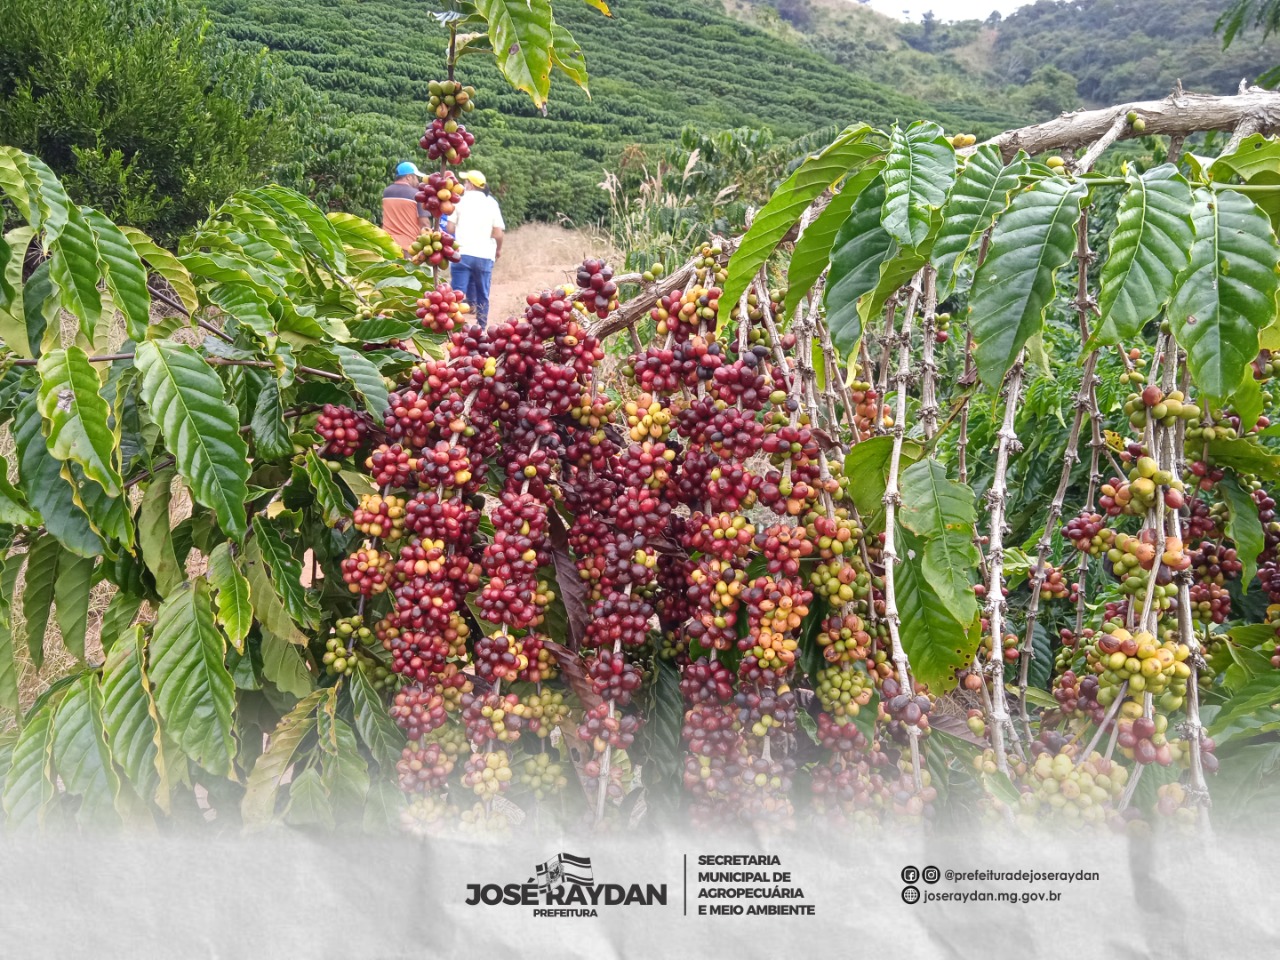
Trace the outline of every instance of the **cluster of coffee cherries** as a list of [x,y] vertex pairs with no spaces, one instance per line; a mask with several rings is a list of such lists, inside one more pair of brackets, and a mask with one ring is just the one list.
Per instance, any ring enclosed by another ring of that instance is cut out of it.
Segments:
[[1191,652],[1187,646],[1172,639],[1161,641],[1152,634],[1144,631],[1133,633],[1122,627],[1112,627],[1110,631],[1097,634],[1086,651],[1088,666],[1099,678],[1097,701],[1104,706],[1109,706],[1124,688],[1129,696],[1150,693],[1162,711],[1170,712],[1181,707],[1185,700],[1190,669],[1186,662]]
[[[1155,459],[1144,454],[1132,458],[1135,462],[1126,479],[1113,477],[1100,488],[1100,504],[1110,516],[1130,515],[1143,516],[1155,507],[1156,500],[1162,495],[1168,510],[1180,510],[1186,503],[1185,488],[1181,480],[1175,477],[1169,470],[1161,468]],[[1134,449],[1141,451],[1135,444]]]
[[539,802],[549,799],[559,794],[567,785],[568,781],[563,764],[553,759],[551,754],[543,752],[531,755],[522,761],[516,769],[517,783]]
[[[1125,467],[1097,488],[1098,499],[1064,524],[1060,532],[1077,552],[1082,581],[1100,592],[1101,617],[1086,628],[1082,620],[1090,605],[1080,604],[1081,627],[1061,627],[1050,687],[1056,706],[1042,712],[1040,734],[1031,744],[1034,761],[1024,765],[1010,754],[1010,771],[1022,795],[1017,813],[1030,819],[1129,827],[1143,817],[1124,787],[1146,765],[1181,770],[1182,782],[1160,786],[1156,812],[1173,819],[1192,820],[1198,801],[1187,787],[1194,735],[1201,737],[1195,751],[1206,774],[1218,770],[1213,741],[1175,717],[1186,706],[1191,676],[1199,664],[1201,689],[1211,689],[1212,673],[1186,643],[1174,617],[1179,590],[1189,590],[1191,616],[1207,626],[1202,632],[1212,665],[1217,633],[1210,626],[1231,619],[1231,581],[1242,576],[1241,548],[1229,535],[1239,523],[1239,497],[1226,497],[1222,483],[1234,466],[1215,463],[1212,442],[1242,435],[1240,417],[1229,409],[1206,411],[1181,391],[1146,383],[1141,356],[1134,350],[1123,356],[1128,368],[1121,379],[1131,391],[1122,403],[1131,439],[1109,433],[1108,444]],[[1250,494],[1265,532],[1274,520],[1274,500],[1250,478],[1237,472],[1234,479]],[[1271,558],[1280,560],[1280,525],[1267,540]],[[988,773],[997,768],[993,752],[981,756],[978,768]],[[1264,551],[1258,569],[1265,589],[1268,554]],[[1090,583],[1098,566],[1113,582]],[[1264,380],[1270,373],[1269,362],[1264,370],[1255,363],[1255,376]]]
[[1114,759],[1108,759],[1096,751],[1085,758],[1078,758],[1075,746],[1065,746],[1056,754],[1047,750],[1038,754],[1027,772],[1019,799],[1018,815],[1036,826],[1042,826],[1048,819],[1073,829],[1115,822],[1119,817],[1118,808],[1130,775],[1128,768]]
[[[797,704],[794,698],[800,635],[817,595],[832,608],[816,638],[827,664],[804,681],[816,692],[817,739],[830,760],[813,770],[813,792],[824,814],[839,820],[878,821],[887,816],[921,819],[931,815],[937,791],[926,781],[921,791],[913,781],[906,749],[912,737],[927,733],[931,701],[922,689],[902,694],[888,658],[879,569],[879,542],[865,543],[860,523],[842,503],[844,488],[824,468],[820,438],[793,397],[795,369],[785,372],[775,359],[795,346],[792,333],[774,341],[765,321],[780,314],[780,294],[752,291],[731,314],[746,330],[721,338],[720,266],[715,250],[707,248],[693,284],[662,297],[651,311],[657,338],[629,358],[623,369],[642,393],[622,406],[630,438],[656,455],[635,457],[636,499],[662,514],[671,505],[666,542],[677,540],[683,551],[659,550],[656,560],[656,610],[662,633],[662,656],[674,660],[682,671],[686,711],[683,734],[687,749],[684,777],[692,818],[712,823],[738,818],[757,825],[790,823]],[[867,431],[881,411],[873,390],[866,399]],[[891,745],[867,738],[858,723],[871,730],[878,720]],[[781,518],[771,523],[746,515],[757,504]],[[764,567],[759,576],[748,573],[753,560]]]
[[[693,817],[701,822],[766,819],[778,825],[790,821],[796,700],[786,681],[793,672],[798,629],[810,599],[797,562],[812,551],[801,528],[759,530],[740,511],[756,500],[762,479],[745,462],[761,451],[766,429],[759,416],[778,389],[765,346],[742,353],[718,338],[718,255],[706,249],[699,283],[663,297],[653,311],[659,340],[627,361],[626,370],[643,392],[620,408],[626,432],[609,432],[579,403],[561,484],[575,519],[569,535],[581,577],[589,592],[588,676],[601,703],[589,710],[579,731],[596,752],[587,772],[598,771],[601,750],[618,749],[634,737],[638,716],[630,712],[632,696],[648,669],[651,619],[656,615],[666,653],[680,668],[687,707],[683,735],[689,750],[684,777]],[[601,264],[586,261],[577,277],[596,313],[609,311],[612,279]],[[769,574],[752,580],[745,575],[749,556],[759,548],[768,556]],[[746,617],[746,634],[740,638],[735,627],[740,615]]]
[[657,558],[650,539],[665,530],[672,511],[651,486],[669,463],[660,444],[634,442],[623,447],[595,416],[577,418],[567,450],[571,463],[561,477],[562,488],[576,516],[568,534],[579,575],[588,592],[588,620],[583,638],[586,675],[596,701],[589,706],[578,731],[579,739],[592,750],[585,770],[610,797],[614,796],[613,784],[608,778],[620,753],[630,748],[643,720],[631,703],[647,675]]
[[430,114],[440,120],[447,120],[474,109],[475,88],[466,86],[455,80],[431,80],[428,85],[429,100],[428,107]]
[[[412,796],[402,820],[415,833],[432,834],[451,824],[473,831],[506,830],[508,803],[545,802],[570,780],[556,751],[589,749],[578,771],[616,800],[625,791],[629,749],[643,720],[633,701],[652,667],[650,627],[661,594],[658,549],[678,541],[677,448],[663,447],[660,435],[628,445],[612,424],[617,408],[593,380],[605,350],[585,328],[584,312],[603,316],[617,306],[618,284],[604,261],[586,260],[578,272],[579,284],[528,296],[523,314],[481,328],[473,324],[462,294],[439,282],[417,302],[422,327],[446,338],[443,356],[422,360],[401,376],[378,428],[347,408],[326,408],[316,426],[334,460],[359,455],[379,492],[362,497],[350,523],[364,538],[340,564],[364,617],[341,622],[327,644],[328,668],[346,673],[367,654],[398,676],[389,713],[409,738],[398,768],[402,788]],[[474,107],[474,90],[449,79],[429,84],[431,118],[420,144],[441,167],[420,188],[418,201],[437,219],[453,212],[463,190],[448,168],[468,158],[474,139],[458,121]],[[564,547],[551,544],[567,527],[569,554],[581,573],[589,616],[574,623],[585,661],[567,672],[573,692],[561,682],[571,655],[543,631],[556,596],[550,571],[563,578]],[[795,701],[766,697],[740,705],[754,730],[793,729]],[[438,268],[460,257],[452,236],[436,224],[410,246],[414,262]],[[752,767],[751,781],[790,787],[788,760],[777,770]],[[726,392],[772,388],[746,373],[721,379]],[[709,381],[716,375],[715,353],[704,349],[691,361]],[[683,478],[686,491],[703,488],[706,470]],[[685,597],[687,584],[669,578],[673,596]],[[556,733],[578,735],[569,745]]]
[[[572,714],[580,773],[611,799],[620,791],[659,652],[679,670],[689,815],[695,823],[787,824],[793,819],[794,780],[807,776],[816,809],[832,818],[861,823],[931,816],[936,789],[912,783],[907,750],[937,721],[930,690],[902,682],[887,652],[882,544],[846,506],[830,443],[799,406],[799,373],[777,359],[795,340],[773,339],[762,328],[780,309],[772,294],[752,291],[737,322],[750,328],[722,330],[721,253],[708,246],[694,283],[665,295],[652,309],[657,338],[622,367],[639,389],[626,401],[613,402],[593,379],[604,349],[586,330],[584,312],[604,316],[616,308],[617,284],[607,264],[588,259],[573,286],[529,297],[522,315],[478,329],[451,290],[439,286],[418,303],[423,325],[447,337],[445,357],[419,362],[394,392],[366,464],[381,493],[364,497],[351,520],[366,539],[342,565],[347,584],[367,601],[368,626],[352,627],[356,650],[379,643],[401,681],[391,713],[410,738],[399,773],[421,824],[452,818],[483,827],[506,805],[495,797],[547,799],[569,780],[554,750],[556,728]],[[1100,558],[1124,587],[1129,623],[1154,574],[1156,616],[1174,598],[1179,573],[1196,576],[1193,611],[1212,620],[1230,614],[1225,585],[1241,563],[1222,539],[1223,521],[1136,443],[1121,457],[1130,469],[1101,489],[1101,504],[1068,522],[1062,533],[1078,551]],[[1187,750],[1169,734],[1168,714],[1184,704],[1188,649],[1157,628],[1144,632],[1111,625],[1064,641],[1053,692],[1063,721],[1098,723],[1117,698],[1127,699],[1114,721],[1120,756],[1141,763],[1183,763]],[[1105,817],[1126,783],[1120,762],[1045,739],[1021,773],[1023,813],[1052,809],[1075,821]],[[1199,411],[1179,394],[1146,387],[1130,396],[1126,413],[1134,428],[1168,431],[1179,420],[1193,426]],[[551,639],[551,569],[577,571],[571,624],[581,663]],[[1150,517],[1158,504],[1184,516],[1187,538],[1111,529],[1114,517]],[[881,397],[868,380],[854,380],[855,423],[864,437],[891,426]],[[338,459],[366,445],[370,429],[335,408],[322,435]],[[1052,564],[1040,588],[1045,599],[1066,597],[1074,585]],[[360,654],[335,635],[326,666],[343,673]],[[798,665],[809,641],[823,661],[808,677]],[[1019,637],[1009,632],[994,656],[1016,662]],[[426,262],[449,255],[432,240],[414,251]],[[455,191],[442,181],[435,195],[442,211]],[[574,684],[552,686],[559,660]],[[1261,517],[1275,506],[1263,493],[1255,499]],[[971,731],[986,732],[981,716],[969,713]]]
[[1115,532],[1107,524],[1106,518],[1096,512],[1082,513],[1064,524],[1061,534],[1072,543],[1079,552],[1097,556],[1109,550],[1115,538]]
[[1066,599],[1073,594],[1077,584],[1070,579],[1064,570],[1051,564],[1046,565],[1045,574],[1040,586],[1040,600],[1049,600]]
[[1257,480],[1250,484],[1252,488],[1252,496],[1258,507],[1259,519],[1263,526],[1264,540],[1264,549],[1258,560],[1258,577],[1272,604],[1280,603],[1280,523],[1276,517],[1276,501],[1261,485]]
[[850,400],[854,405],[854,424],[858,440],[863,440],[882,430],[892,427],[893,419],[888,407],[873,384],[867,380],[855,379],[849,385]]
[[603,318],[618,307],[618,285],[613,279],[613,268],[603,261],[596,259],[585,259],[576,272],[576,282],[586,295],[576,301],[581,309],[595,313],[598,317]]
[[458,262],[462,255],[456,244],[453,235],[441,229],[431,229],[423,232],[410,246],[410,258],[416,263],[439,267],[445,264]]
[[937,798],[937,790],[927,769],[922,771],[923,789],[917,793],[912,785],[894,774],[888,755],[872,746],[859,749],[845,749],[835,756],[830,763],[815,766],[811,772],[810,788],[815,813],[831,824],[856,829],[873,830],[891,815],[901,821],[918,821],[926,815]]
[[[366,539],[341,565],[350,590],[366,599],[371,626],[350,622],[334,633],[329,667],[348,670],[346,625],[363,646],[380,645],[401,682],[390,712],[410,740],[401,761],[401,784],[415,794],[410,820],[424,831],[443,821],[492,826],[491,801],[502,792],[542,800],[568,781],[546,742],[575,706],[562,690],[548,685],[558,674],[550,639],[537,631],[555,597],[544,572],[551,564],[548,541],[555,476],[570,448],[584,453],[605,425],[561,428],[560,419],[592,391],[591,376],[604,351],[574,318],[573,300],[560,290],[529,297],[525,315],[479,329],[459,311],[443,358],[424,360],[409,370],[390,400],[365,465],[382,492],[362,497],[351,523]],[[592,664],[594,679],[613,699],[625,703],[638,687],[636,667],[611,649]],[[644,638],[650,610],[637,593],[637,609],[603,610],[593,623]],[[609,746],[630,744],[638,718],[610,717],[601,722],[616,734]],[[461,301],[446,288],[436,288],[423,302],[438,313]],[[481,537],[483,489],[494,490],[493,533]],[[587,730],[598,720],[589,712],[576,727]],[[477,630],[475,615],[493,626]]]
[[466,762],[462,785],[471,790],[482,800],[489,799],[507,790],[512,780],[513,772],[510,767],[508,754],[501,750],[473,754]]
[[326,639],[322,663],[330,675],[345,675],[355,671],[358,662],[364,662],[371,672],[375,669],[386,670],[363,652],[371,646],[374,639],[373,631],[364,625],[362,616],[357,615],[339,619],[334,623],[332,635]]
[[419,142],[429,160],[438,161],[439,169],[429,174],[419,188],[415,199],[434,221],[411,245],[408,255],[413,262],[433,268],[437,281],[436,286],[419,301],[417,314],[425,329],[437,333],[449,333],[463,326],[465,306],[461,292],[452,291],[440,281],[441,268],[460,260],[461,254],[451,232],[442,228],[442,219],[453,214],[464,193],[464,187],[448,167],[460,164],[470,157],[475,138],[459,121],[460,116],[475,109],[475,90],[453,79],[429,81],[428,111],[431,118]]
[[475,141],[474,136],[455,119],[451,118],[442,120],[437,118],[430,121],[420,141],[421,148],[425,150],[429,159],[442,161],[452,165],[458,165],[468,158]]
[[1124,413],[1128,416],[1131,427],[1140,435],[1150,423],[1158,423],[1165,427],[1174,427],[1180,419],[1192,430],[1200,424],[1200,409],[1194,402],[1188,402],[1181,391],[1175,390],[1165,394],[1159,386],[1153,384],[1145,387],[1141,392],[1129,395],[1124,404]]
[[1150,571],[1155,570],[1155,580],[1151,590],[1156,610],[1168,610],[1177,591],[1173,580],[1174,574],[1189,567],[1192,558],[1184,549],[1180,538],[1168,535],[1161,540],[1155,529],[1147,527],[1135,536],[1123,533],[1116,535],[1113,546],[1104,554],[1104,565],[1120,582],[1121,592],[1132,596],[1145,597],[1151,582]]
[[424,183],[420,186],[416,199],[431,216],[437,218],[451,216],[464,193],[464,187],[451,171],[446,169],[429,174]]
[[403,535],[405,528],[405,513],[406,501],[402,498],[391,495],[365,494],[352,514],[352,525],[367,537],[376,538],[390,543],[399,540]]
[[[1007,663],[1016,663],[1019,658],[1021,642],[1016,634],[1007,631],[1001,638],[999,656]],[[993,646],[990,634],[984,632],[979,648],[984,660],[989,661],[993,659]]]
[[336,460],[342,460],[353,456],[360,450],[371,432],[368,416],[349,407],[326,403],[317,418],[315,430],[325,442],[321,450],[321,456]]
[[434,333],[444,334],[452,332],[465,324],[469,311],[469,306],[465,301],[465,293],[451,288],[448,284],[441,283],[418,300],[416,314],[421,321],[424,329]]
[[950,313],[944,312],[936,315],[935,319],[934,336],[934,342],[940,345],[949,341],[950,337],[950,329],[952,317]]
[[835,507],[832,516],[811,514],[808,519],[808,527],[817,546],[817,563],[810,572],[809,583],[816,594],[835,604],[864,603],[870,598],[873,582],[860,553],[862,531],[848,515],[843,507]]
[[1192,447],[1216,440],[1228,440],[1238,438],[1241,434],[1239,417],[1233,414],[1217,411],[1218,417],[1216,421],[1203,422],[1194,427],[1189,427],[1186,433],[1187,446]]
[[342,561],[341,570],[343,579],[347,584],[350,592],[368,597],[383,593],[387,588],[393,564],[391,554],[382,551],[369,542],[365,543]]

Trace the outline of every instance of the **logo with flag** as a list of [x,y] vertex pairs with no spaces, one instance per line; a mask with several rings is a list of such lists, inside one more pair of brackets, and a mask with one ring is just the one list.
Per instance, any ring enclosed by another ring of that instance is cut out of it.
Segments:
[[567,883],[588,886],[594,884],[591,858],[582,858],[565,853],[561,853],[536,867],[539,890],[543,892],[547,891],[553,886],[560,887]]

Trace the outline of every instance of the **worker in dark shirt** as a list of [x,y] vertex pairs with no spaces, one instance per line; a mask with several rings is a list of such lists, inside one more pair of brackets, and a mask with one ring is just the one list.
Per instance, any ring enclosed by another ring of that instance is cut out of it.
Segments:
[[407,254],[410,246],[430,224],[426,210],[416,200],[423,175],[413,162],[406,161],[400,163],[395,170],[396,179],[384,191],[382,202],[383,218],[383,227],[397,242]]

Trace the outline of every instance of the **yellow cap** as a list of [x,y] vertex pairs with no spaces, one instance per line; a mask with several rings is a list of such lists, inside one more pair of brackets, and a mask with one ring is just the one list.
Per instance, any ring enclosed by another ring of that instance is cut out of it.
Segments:
[[471,170],[463,173],[463,178],[479,188],[483,188],[488,184],[485,176],[480,170]]

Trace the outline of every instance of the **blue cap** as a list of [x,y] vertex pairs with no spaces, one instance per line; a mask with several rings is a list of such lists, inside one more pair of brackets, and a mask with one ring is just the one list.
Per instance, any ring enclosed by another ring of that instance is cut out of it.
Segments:
[[409,161],[405,161],[398,164],[395,170],[395,176],[400,177],[412,174],[412,175],[423,176],[422,172],[418,169],[414,163]]

